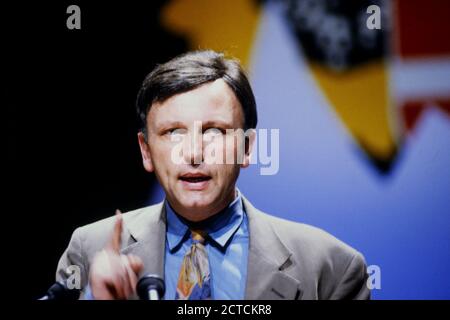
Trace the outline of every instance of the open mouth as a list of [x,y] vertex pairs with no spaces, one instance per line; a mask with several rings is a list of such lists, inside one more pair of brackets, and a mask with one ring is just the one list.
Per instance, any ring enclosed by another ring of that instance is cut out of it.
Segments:
[[185,175],[180,177],[180,180],[185,181],[191,183],[197,183],[207,181],[211,179],[211,177],[210,176],[202,175]]
[[189,190],[197,190],[197,191],[201,190],[206,189],[208,185],[208,181],[212,179],[211,176],[206,175],[198,173],[190,173],[180,176],[179,178],[184,186],[184,188],[186,188]]

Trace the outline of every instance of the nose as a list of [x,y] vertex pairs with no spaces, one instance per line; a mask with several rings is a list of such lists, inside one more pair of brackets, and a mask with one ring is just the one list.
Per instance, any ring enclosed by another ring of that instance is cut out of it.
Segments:
[[202,137],[202,133],[194,131],[193,133],[189,134],[189,138],[184,141],[185,144],[183,150],[183,154],[185,162],[194,166],[198,166],[204,161]]

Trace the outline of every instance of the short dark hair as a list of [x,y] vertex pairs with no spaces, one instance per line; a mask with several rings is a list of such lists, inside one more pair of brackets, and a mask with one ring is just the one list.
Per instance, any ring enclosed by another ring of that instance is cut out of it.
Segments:
[[158,102],[162,102],[174,95],[192,90],[201,85],[219,79],[223,79],[229,86],[236,96],[242,107],[244,116],[244,129],[256,128],[257,122],[257,118],[256,101],[247,76],[245,72],[238,61],[234,59],[225,58],[224,54],[209,50],[202,51],[193,51],[180,55],[165,63],[157,66],[146,76],[138,93],[137,98],[136,105],[141,127],[141,131],[147,136],[146,123],[147,115],[153,103]]

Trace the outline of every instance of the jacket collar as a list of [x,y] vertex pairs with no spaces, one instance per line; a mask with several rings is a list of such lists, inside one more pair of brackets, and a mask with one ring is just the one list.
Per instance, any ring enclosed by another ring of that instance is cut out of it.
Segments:
[[231,239],[239,228],[244,218],[241,193],[237,190],[237,196],[226,208],[214,216],[207,219],[197,226],[193,225],[188,221],[184,219],[174,212],[167,200],[165,206],[167,226],[167,243],[171,251],[178,249],[183,241],[187,239],[189,232],[189,226],[197,229],[199,228],[203,230],[207,233],[209,238],[213,240],[222,250],[225,250]]

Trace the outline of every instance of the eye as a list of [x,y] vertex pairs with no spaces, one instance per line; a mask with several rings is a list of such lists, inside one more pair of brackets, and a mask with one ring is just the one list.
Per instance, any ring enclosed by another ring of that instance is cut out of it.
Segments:
[[176,128],[172,128],[165,131],[165,134],[171,136],[184,135],[188,132],[187,131],[186,129]]
[[209,128],[205,130],[203,134],[206,135],[212,136],[216,136],[221,135],[225,133],[223,129],[217,128]]

